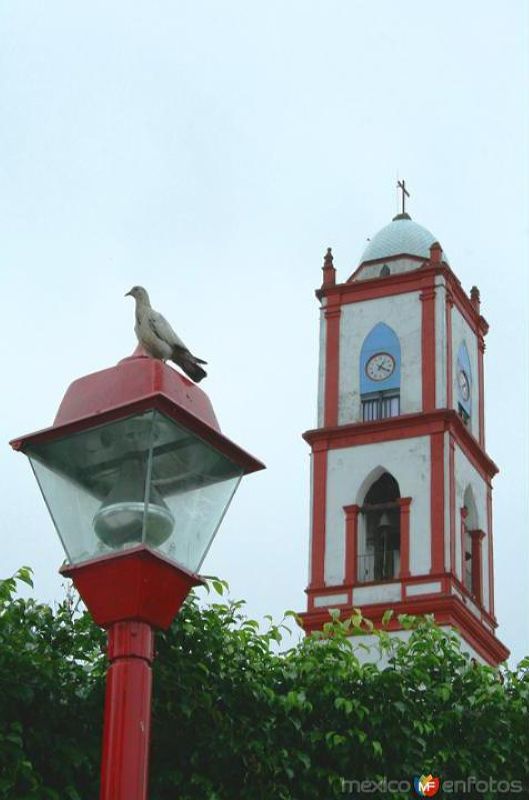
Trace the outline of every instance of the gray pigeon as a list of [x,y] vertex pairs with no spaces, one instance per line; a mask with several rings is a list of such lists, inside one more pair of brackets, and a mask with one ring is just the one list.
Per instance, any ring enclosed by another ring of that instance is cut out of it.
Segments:
[[148,293],[142,286],[135,286],[124,296],[132,296],[135,300],[136,305],[135,314],[135,333],[140,344],[151,357],[164,361],[171,360],[179,366],[196,383],[200,382],[207,374],[200,365],[206,362],[194,356],[188,349],[163,316],[151,307]]

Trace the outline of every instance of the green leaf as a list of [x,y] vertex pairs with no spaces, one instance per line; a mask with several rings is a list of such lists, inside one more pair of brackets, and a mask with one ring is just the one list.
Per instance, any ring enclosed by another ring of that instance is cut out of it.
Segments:
[[19,569],[15,577],[19,580],[25,583],[33,588],[32,571],[30,567],[24,566]]
[[393,616],[394,612],[392,609],[387,609],[384,613],[382,617],[382,624],[383,626],[387,626]]

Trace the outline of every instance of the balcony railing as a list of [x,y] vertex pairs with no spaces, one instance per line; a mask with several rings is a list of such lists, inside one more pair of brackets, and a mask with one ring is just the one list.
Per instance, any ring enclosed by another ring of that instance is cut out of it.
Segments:
[[400,415],[400,394],[388,394],[380,393],[375,396],[369,396],[362,398],[362,418],[364,422],[378,420]]
[[400,549],[394,549],[382,550],[383,549],[364,554],[358,555],[358,583],[364,583],[378,581],[385,581],[394,580],[399,577],[400,569]]

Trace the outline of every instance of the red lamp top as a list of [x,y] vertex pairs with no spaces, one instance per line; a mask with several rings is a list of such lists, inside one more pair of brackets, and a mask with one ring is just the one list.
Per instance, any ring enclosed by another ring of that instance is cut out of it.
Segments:
[[77,379],[68,388],[57,413],[52,427],[11,440],[11,446],[16,450],[24,450],[28,443],[41,443],[79,432],[88,428],[153,408],[167,415],[189,429],[243,467],[244,473],[250,473],[264,468],[263,464],[238,446],[222,434],[210,400],[205,392],[179,372],[160,361],[151,358],[138,346],[132,356],[123,359],[116,366]]
[[205,392],[190,380],[174,369],[146,355],[139,345],[131,356],[123,359],[115,366],[77,379],[68,388],[54,420],[54,427],[73,422],[88,417],[108,412],[136,401],[157,395],[162,395],[212,428],[220,432],[220,428],[209,399]]

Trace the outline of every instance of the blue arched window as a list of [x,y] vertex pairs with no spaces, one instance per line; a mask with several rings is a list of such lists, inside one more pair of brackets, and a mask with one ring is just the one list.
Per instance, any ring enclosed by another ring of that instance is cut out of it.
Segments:
[[458,412],[465,424],[468,424],[472,411],[472,377],[469,353],[464,340],[459,347],[457,358],[456,381],[456,386],[458,402]]
[[387,324],[380,322],[372,329],[363,342],[360,357],[360,390],[362,405],[362,415],[363,421],[370,421],[400,415],[400,405],[401,353],[399,339],[393,330]]

